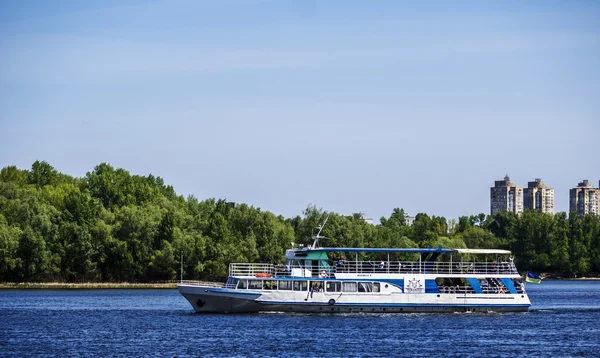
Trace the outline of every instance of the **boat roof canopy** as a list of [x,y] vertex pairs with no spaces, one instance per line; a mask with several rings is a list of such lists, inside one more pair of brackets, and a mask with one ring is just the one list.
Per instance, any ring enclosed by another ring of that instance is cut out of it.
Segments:
[[511,250],[493,249],[455,249],[455,251],[459,253],[478,254],[511,254]]
[[376,253],[454,253],[477,254],[510,254],[510,250],[492,249],[449,249],[440,247],[436,248],[348,248],[326,247],[320,247],[312,249],[310,248],[297,249],[296,252],[353,252]]

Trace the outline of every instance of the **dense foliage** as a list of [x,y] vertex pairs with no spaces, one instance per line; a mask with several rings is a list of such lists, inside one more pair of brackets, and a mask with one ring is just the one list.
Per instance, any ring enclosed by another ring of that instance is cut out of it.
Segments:
[[290,248],[290,243],[309,244],[317,226],[330,216],[322,234],[330,238],[324,245],[343,247],[401,247],[506,248],[512,250],[521,269],[582,275],[600,271],[600,219],[593,215],[582,217],[560,213],[553,215],[527,212],[520,216],[504,212],[493,217],[482,214],[448,222],[445,218],[418,214],[412,226],[406,226],[404,210],[394,209],[389,218],[382,217],[380,226],[367,224],[358,213],[347,217],[308,206],[303,217],[286,218],[243,204],[234,207],[224,200],[187,198],[180,196],[159,177],[131,175],[128,171],[104,163],[97,166],[83,178],[75,178],[60,173],[48,163],[36,161],[30,170],[21,170],[11,165],[0,171],[0,281],[118,281],[140,282],[172,280],[179,276],[180,254],[184,255],[184,277],[191,279],[220,279],[225,278],[229,262],[283,262],[285,248]]

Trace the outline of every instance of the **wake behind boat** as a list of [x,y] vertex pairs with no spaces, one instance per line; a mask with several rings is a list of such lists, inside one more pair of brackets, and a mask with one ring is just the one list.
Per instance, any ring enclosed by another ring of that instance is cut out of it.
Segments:
[[[343,248],[317,247],[318,235],[312,246],[286,250],[286,265],[243,263],[230,263],[229,276],[225,283],[211,283],[195,281],[181,281],[178,290],[190,303],[196,312],[230,313],[275,312],[317,312],[326,313],[369,312],[374,313],[407,312],[512,312],[527,311],[530,305],[524,284],[507,250],[495,250],[430,248]],[[385,259],[374,261],[360,257],[380,257]]]

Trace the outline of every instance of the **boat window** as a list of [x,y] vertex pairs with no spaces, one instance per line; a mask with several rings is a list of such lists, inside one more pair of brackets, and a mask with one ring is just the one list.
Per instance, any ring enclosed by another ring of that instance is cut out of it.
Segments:
[[277,288],[277,281],[271,280],[265,280],[263,284],[263,290],[276,290]]
[[358,282],[358,292],[372,292],[372,283],[370,282]]
[[307,291],[308,287],[308,281],[294,281],[293,287],[294,291]]
[[323,290],[323,281],[311,281],[310,284],[311,290],[315,292],[322,292]]
[[355,282],[343,282],[343,292],[356,292],[357,290],[357,283]]
[[279,286],[279,290],[292,290],[292,281],[278,281]]
[[341,282],[327,282],[326,285],[326,291],[329,292],[341,292]]
[[262,280],[250,280],[248,281],[249,285],[248,289],[262,289]]
[[380,292],[380,283],[378,282],[374,282],[372,288],[373,286],[373,292]]
[[435,279],[436,284],[439,286],[447,286],[452,284],[452,282],[450,278],[447,278],[439,277]]
[[248,287],[247,280],[245,280],[241,279],[240,281],[239,279],[239,282],[237,286],[237,289],[247,289]]

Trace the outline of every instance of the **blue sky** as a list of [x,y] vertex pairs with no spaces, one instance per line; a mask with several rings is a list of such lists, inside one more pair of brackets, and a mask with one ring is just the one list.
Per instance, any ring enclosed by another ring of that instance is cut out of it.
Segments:
[[507,173],[521,187],[538,177],[555,189],[557,211],[568,211],[568,190],[582,180],[600,181],[600,3],[592,1],[478,1],[450,2],[265,0],[175,1],[5,1],[0,3],[0,164],[29,168],[35,160],[45,160],[64,173],[80,177],[103,161],[137,174],[161,176],[181,194],[243,202],[289,217],[301,214],[308,204],[344,214],[363,212],[376,219],[389,215],[395,206],[413,214],[424,212],[449,218],[489,211],[489,187]]

